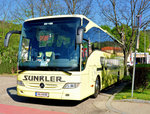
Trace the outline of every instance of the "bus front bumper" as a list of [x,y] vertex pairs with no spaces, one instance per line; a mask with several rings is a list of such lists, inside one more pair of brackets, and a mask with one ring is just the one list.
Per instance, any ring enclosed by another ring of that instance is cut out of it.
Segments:
[[37,98],[52,99],[67,100],[82,100],[80,93],[80,88],[78,87],[79,88],[69,89],[51,90],[37,89],[36,90],[34,89],[30,89],[23,86],[19,86],[18,84],[17,89],[17,95],[20,96],[30,97]]

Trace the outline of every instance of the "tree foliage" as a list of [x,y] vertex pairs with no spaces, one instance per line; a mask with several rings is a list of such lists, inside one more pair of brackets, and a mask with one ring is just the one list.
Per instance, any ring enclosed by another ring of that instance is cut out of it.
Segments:
[[102,25],[101,28],[107,31],[111,34],[112,34],[112,32],[111,28],[107,25]]
[[149,38],[147,34],[146,33],[146,32],[141,31],[140,34],[139,43],[139,47],[138,52],[148,52],[149,44],[150,40],[149,42]]

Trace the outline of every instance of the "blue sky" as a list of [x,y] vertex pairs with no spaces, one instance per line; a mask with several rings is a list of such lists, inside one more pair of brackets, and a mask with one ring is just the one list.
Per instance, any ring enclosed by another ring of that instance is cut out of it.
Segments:
[[[1,0],[0,5],[1,9],[3,6],[4,10],[1,10],[0,13],[0,19],[2,20],[3,19],[5,14],[9,15],[8,14],[7,10],[9,10],[10,12],[9,16],[13,11],[14,11],[17,5],[16,3],[18,3],[16,1],[18,0]],[[104,23],[104,22],[101,21],[101,17],[99,15],[97,11],[98,7],[98,5],[96,1],[97,0],[93,0],[92,6],[91,15],[89,15],[89,18],[91,18],[91,20],[100,25]],[[22,3],[24,0],[21,0]]]

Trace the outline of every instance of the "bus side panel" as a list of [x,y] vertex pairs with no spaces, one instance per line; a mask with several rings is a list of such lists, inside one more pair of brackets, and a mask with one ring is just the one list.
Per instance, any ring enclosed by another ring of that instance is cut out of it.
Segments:
[[121,80],[123,77],[123,67],[119,67],[115,64],[119,64],[121,62],[122,65],[122,61],[120,61],[120,60],[116,58],[112,58],[111,55],[111,54],[96,50],[89,56],[86,67],[86,69],[89,69],[90,73],[89,73],[91,76],[94,83],[95,81],[97,76],[100,76],[101,89],[103,89],[117,82],[118,76],[118,72],[120,75],[119,79]]
[[85,71],[88,70],[89,74],[88,73],[89,77],[88,76],[89,80],[89,86],[88,84],[89,88],[89,91],[90,95],[93,95],[95,91],[95,82],[97,77],[99,76],[100,78],[100,83],[101,85],[100,86],[102,87],[102,68],[100,67],[102,67],[100,63],[100,57],[105,55],[102,55],[104,54],[99,51],[95,51],[92,53],[91,54],[88,59],[87,62],[86,66]]
[[92,77],[93,75],[91,71],[91,69],[85,68],[85,70],[81,72],[81,80],[82,84],[81,89],[81,97],[84,98],[85,98],[93,94],[94,92],[94,83],[95,83],[92,78],[94,77]]

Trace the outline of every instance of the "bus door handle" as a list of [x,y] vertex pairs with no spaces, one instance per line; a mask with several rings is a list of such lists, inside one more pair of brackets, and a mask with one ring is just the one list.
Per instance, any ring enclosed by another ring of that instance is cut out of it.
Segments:
[[99,71],[103,70],[103,67],[99,68],[97,68],[97,71]]
[[102,66],[101,68],[97,68],[97,71],[104,70],[104,69],[107,70],[107,67]]
[[106,66],[102,66],[102,70],[105,70],[103,69],[107,70],[107,67]]

